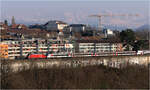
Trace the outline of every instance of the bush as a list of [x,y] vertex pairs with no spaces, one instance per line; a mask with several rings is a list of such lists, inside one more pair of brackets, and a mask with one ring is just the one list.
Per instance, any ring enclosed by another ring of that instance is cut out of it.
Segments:
[[136,89],[134,88],[141,89],[148,89],[148,69],[147,67],[135,66],[129,66],[125,68],[121,69],[117,69],[106,67],[101,65],[99,66],[92,66],[75,68],[59,69],[37,69],[24,71],[17,73],[10,74],[6,75],[7,74],[2,74],[1,87],[3,89],[91,89],[89,88],[96,89],[104,89],[106,88],[119,89],[123,88],[128,89]]

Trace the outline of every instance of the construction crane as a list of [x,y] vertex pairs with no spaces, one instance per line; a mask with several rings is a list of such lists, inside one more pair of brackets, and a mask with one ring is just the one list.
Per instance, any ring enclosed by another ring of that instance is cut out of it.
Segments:
[[99,19],[99,23],[98,25],[100,32],[101,30],[102,21],[101,23],[102,17],[107,17],[120,16],[141,16],[138,14],[104,14],[102,15],[91,15],[88,17],[97,17]]

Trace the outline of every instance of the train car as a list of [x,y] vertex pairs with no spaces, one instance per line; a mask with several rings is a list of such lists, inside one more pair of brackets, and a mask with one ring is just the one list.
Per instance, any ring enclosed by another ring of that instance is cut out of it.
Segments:
[[150,54],[150,50],[138,50],[137,53],[137,55]]
[[73,57],[73,55],[69,53],[50,53],[52,54],[48,54],[47,57],[48,58],[53,58],[66,57]]
[[45,59],[47,56],[43,54],[30,54],[26,57],[29,59]]

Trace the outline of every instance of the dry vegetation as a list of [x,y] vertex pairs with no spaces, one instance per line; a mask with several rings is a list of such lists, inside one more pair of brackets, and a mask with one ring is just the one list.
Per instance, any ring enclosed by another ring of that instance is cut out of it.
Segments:
[[148,78],[148,68],[139,66],[128,66],[127,68],[121,69],[115,69],[102,66],[88,66],[90,67],[85,67],[62,69],[40,69],[42,70],[36,69],[32,70],[24,71],[18,73],[6,75],[4,74],[2,75],[1,88],[6,89],[30,89],[56,89],[54,88],[61,89],[66,88],[77,89],[75,88],[84,89],[88,89],[93,88],[91,89],[108,88],[112,88],[116,89],[119,88],[123,88],[130,89],[128,88],[139,89],[148,89],[148,83],[149,85]]

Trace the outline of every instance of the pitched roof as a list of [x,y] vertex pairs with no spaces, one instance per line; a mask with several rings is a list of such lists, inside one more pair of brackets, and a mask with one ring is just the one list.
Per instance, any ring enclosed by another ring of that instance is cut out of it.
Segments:
[[68,26],[75,27],[82,27],[87,25],[81,24],[72,24]]
[[3,25],[5,23],[1,22],[0,21],[0,25]]
[[2,22],[0,22],[0,26],[6,29],[8,29],[8,26]]
[[15,24],[11,25],[11,28],[14,29],[19,29],[19,27],[23,28],[27,28],[27,26],[23,24]]
[[11,28],[13,29],[17,28],[18,24],[15,24],[11,25]]
[[98,37],[85,37],[79,40],[76,41],[79,43],[121,43],[120,39],[111,39],[113,38],[109,39],[106,39]]
[[68,24],[62,21],[54,20],[53,21],[49,21],[44,25],[46,25],[52,22],[58,24]]

